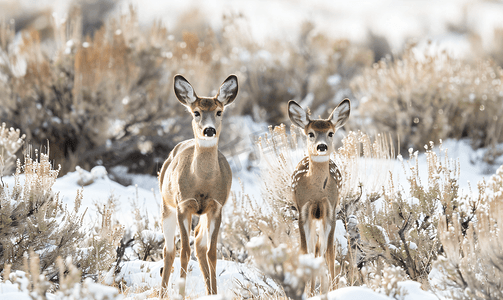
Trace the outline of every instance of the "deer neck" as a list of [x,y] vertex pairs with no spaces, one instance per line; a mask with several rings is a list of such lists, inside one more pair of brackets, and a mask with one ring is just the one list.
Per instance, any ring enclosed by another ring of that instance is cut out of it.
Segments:
[[314,183],[323,183],[330,176],[329,169],[329,160],[322,162],[318,162],[314,161],[310,156],[309,159],[309,169],[307,175],[311,180]]
[[202,147],[196,142],[193,159],[192,166],[194,174],[198,177],[202,179],[209,179],[214,178],[219,171],[218,154],[218,143],[211,147]]

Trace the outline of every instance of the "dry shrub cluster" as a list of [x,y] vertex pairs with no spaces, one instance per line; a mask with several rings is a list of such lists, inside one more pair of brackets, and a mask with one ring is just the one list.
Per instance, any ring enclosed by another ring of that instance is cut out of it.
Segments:
[[[286,296],[293,299],[299,299],[303,296],[305,284],[314,276],[325,275],[327,271],[323,258],[299,255],[298,216],[291,194],[291,179],[295,166],[306,154],[304,136],[297,128],[292,126],[289,134],[283,124],[274,128],[270,127],[269,133],[259,138],[257,145],[260,153],[260,161],[262,192],[262,199],[251,199],[246,195],[237,195],[232,200],[234,206],[232,215],[226,217],[222,225],[222,255],[231,259],[252,263],[262,271],[266,278],[282,288],[279,295],[268,289],[261,288],[249,289],[246,284],[242,284],[243,289],[241,293],[259,298],[260,293],[268,295]],[[359,246],[360,240],[356,215],[361,197],[362,182],[373,169],[385,170],[390,168],[389,160],[394,155],[390,141],[383,136],[376,137],[373,143],[367,135],[360,132],[356,133],[350,132],[343,142],[344,146],[340,148],[335,158],[344,178],[344,191],[338,211],[338,215],[347,234],[339,240],[336,246],[338,250],[337,264],[339,275],[336,281],[336,286],[354,285],[359,273],[358,266],[362,260],[362,252]],[[386,174],[380,178],[372,183],[378,187],[386,181],[387,176]],[[316,289],[320,291],[325,284],[328,288],[328,282],[316,282]],[[373,187],[365,185],[365,189],[373,189]]]
[[[256,120],[276,124],[287,121],[285,105],[290,98],[302,101],[301,105],[313,107],[313,116],[321,115],[344,98],[356,94],[355,106],[359,106],[360,116],[348,126],[367,121],[377,125],[377,132],[389,132],[400,137],[402,150],[412,146],[419,148],[430,139],[470,137],[476,147],[493,146],[502,141],[501,69],[486,59],[475,65],[443,55],[427,55],[415,53],[410,45],[401,56],[383,60],[373,65],[375,55],[371,49],[353,44],[346,40],[335,40],[317,32],[313,23],[304,22],[295,41],[270,40],[262,45],[253,39],[246,16],[235,14],[224,15],[222,30],[213,31],[204,13],[195,8],[180,17],[181,21],[191,19],[190,25],[182,21],[169,30],[156,20],[149,28],[140,28],[135,9],[131,8],[126,14],[97,21],[104,24],[89,37],[85,10],[76,6],[71,9],[67,19],[46,18],[52,23],[43,33],[28,27],[20,31],[17,39],[13,22],[0,21],[0,116],[9,125],[20,129],[35,147],[46,144],[48,139],[52,146],[51,157],[63,165],[62,174],[73,170],[77,164],[87,169],[103,163],[107,168],[117,165],[127,165],[132,172],[156,174],[159,165],[175,144],[190,135],[189,119],[173,96],[172,81],[174,73],[182,73],[192,82],[200,95],[213,94],[229,72],[237,74],[240,81],[240,98],[226,113],[252,116]],[[495,44],[501,44],[501,31],[495,30]],[[232,141],[234,136],[222,136],[222,144]],[[498,153],[489,151],[486,159],[492,161]]]
[[257,44],[242,50],[241,57],[245,53],[246,59],[241,61],[243,76],[245,81],[242,87],[239,106],[244,106],[238,111],[242,114],[250,114],[258,121],[266,121],[272,125],[287,121],[286,108],[287,101],[293,99],[304,101],[302,105],[308,105],[314,108],[313,115],[319,115],[324,114],[330,110],[344,98],[350,96],[351,91],[347,88],[350,80],[359,70],[373,62],[373,56],[370,50],[352,44],[346,40],[332,40],[324,35],[315,33],[313,24],[309,22],[304,22],[301,27],[300,33],[296,41],[292,43],[285,43],[281,41],[272,41],[260,49]]
[[445,216],[448,223],[452,223],[456,216],[464,225],[473,219],[477,206],[459,194],[459,166],[453,161],[448,159],[447,151],[440,146],[439,154],[433,151],[433,144],[432,143],[426,152],[428,177],[427,182],[422,182],[418,170],[417,152],[411,153],[408,161],[404,162],[401,156],[403,170],[408,182],[408,187],[398,186],[392,181],[377,195],[362,202],[362,208],[359,214],[365,265],[381,266],[386,264],[402,268],[410,279],[421,282],[424,286],[428,287],[428,276],[432,269],[433,263],[442,252],[442,245],[439,238],[438,227],[440,215]]
[[489,60],[480,60],[475,66],[461,60],[449,57],[446,53],[434,54],[419,51],[414,45],[409,45],[401,57],[383,59],[364,71],[351,82],[352,91],[362,100],[359,109],[362,116],[370,118],[378,131],[389,132],[400,138],[402,151],[412,147],[419,149],[428,141],[450,138],[470,138],[475,148],[493,146],[503,141],[503,120],[501,116],[503,112],[503,70]]
[[74,169],[78,163],[85,167],[96,164],[97,160],[106,158],[106,154],[114,151],[124,151],[123,158],[139,147],[146,138],[140,139],[141,124],[169,116],[167,101],[164,96],[169,94],[166,82],[170,74],[164,74],[160,64],[165,60],[161,54],[160,45],[168,41],[164,28],[158,24],[152,25],[151,34],[146,36],[140,32],[136,15],[133,11],[117,20],[111,20],[91,37],[82,35],[82,22],[78,10],[74,10],[66,20],[52,19],[54,40],[42,42],[38,31],[21,31],[21,41],[15,43],[13,24],[1,23],[2,57],[1,72],[4,80],[0,81],[1,115],[11,125],[21,129],[33,145],[42,145],[51,142],[51,156],[59,162],[65,161],[63,173]]
[[2,126],[0,128],[0,177],[6,175],[10,175],[15,165],[16,157],[17,159],[16,153],[24,143],[25,135],[21,135],[19,129],[16,130],[12,127],[8,129],[6,128],[6,124],[2,122]]
[[467,223],[457,214],[450,223],[445,215],[440,218],[438,231],[444,250],[443,256],[436,263],[436,267],[442,274],[441,281],[433,288],[438,291],[446,291],[448,297],[454,299],[503,299],[503,256],[501,250],[503,246],[503,235],[499,227],[503,222],[503,165],[497,171],[488,181],[479,183],[480,196],[475,216],[471,222]]
[[[194,8],[183,19],[189,18],[199,25],[188,28],[180,22],[170,32],[159,22],[155,22],[147,29],[140,28],[135,10],[131,8],[127,14],[103,21],[103,26],[91,36],[84,36],[82,17],[79,8],[73,8],[66,19],[50,18],[52,36],[42,38],[41,33],[33,29],[23,29],[15,40],[14,24],[0,21],[0,100],[0,115],[9,125],[20,129],[34,146],[45,145],[49,139],[51,146],[51,158],[63,164],[62,174],[74,170],[76,164],[88,169],[97,164],[103,164],[107,167],[123,164],[135,172],[155,174],[159,163],[176,143],[190,135],[189,119],[172,94],[172,77],[177,73],[182,73],[192,82],[199,96],[214,93],[223,79],[230,73],[236,73],[240,80],[240,98],[227,114],[250,114],[258,121],[280,122],[286,119],[284,105],[290,98],[304,99],[318,109],[316,113],[323,113],[331,103],[348,96],[348,78],[373,61],[372,52],[343,40],[332,40],[314,33],[312,23],[305,23],[297,41],[293,43],[274,41],[259,46],[250,35],[245,17],[238,15],[225,15],[223,30],[216,32],[211,30],[203,13]],[[345,92],[336,94],[340,88]]]
[[10,187],[5,184],[0,185],[1,206],[0,211],[0,270],[4,269],[5,265],[10,264],[15,270],[22,266],[23,256],[31,249],[39,254],[39,258],[42,271],[46,270],[50,273],[54,272],[56,256],[72,256],[75,250],[75,244],[82,240],[84,234],[80,229],[82,225],[82,215],[79,211],[81,198],[75,199],[75,210],[69,210],[60,202],[59,195],[52,192],[51,188],[57,177],[59,170],[53,170],[47,155],[42,153],[34,159],[26,154],[23,166],[19,161],[14,179],[14,186]]
[[59,280],[56,291],[54,291],[54,284],[47,279],[45,271],[41,272],[40,258],[38,254],[31,250],[28,254],[24,256],[22,269],[16,270],[11,270],[9,265],[4,269],[0,283],[5,290],[20,291],[28,295],[33,299],[47,299],[47,292],[52,292],[54,299],[68,300],[73,299],[95,299],[97,300],[106,299],[110,300],[115,299],[119,300],[123,298],[116,288],[102,285],[94,282],[89,278],[83,281],[81,279],[81,272],[73,263],[71,257],[64,260],[59,256],[56,261]]
[[[60,201],[59,194],[52,191],[52,187],[56,181],[60,168],[54,169],[47,154],[35,150],[34,159],[30,155],[30,146],[24,157],[24,163],[17,159],[16,173],[12,175],[13,182],[11,186],[2,180],[0,187],[0,270],[4,275],[4,280],[8,279],[10,270],[25,270],[24,276],[28,276],[27,258],[32,259],[35,265],[30,264],[32,291],[40,295],[44,294],[47,289],[54,289],[58,282],[61,286],[61,271],[58,265],[58,258],[64,257],[74,263],[82,276],[99,280],[117,259],[116,249],[124,233],[124,228],[112,221],[113,207],[111,203],[107,204],[101,211],[103,220],[94,228],[88,228],[82,223],[87,210],[81,211],[82,192],[79,191],[71,209]],[[22,140],[19,136],[19,130],[10,129],[10,134],[0,136],[1,144],[10,147],[21,144]],[[5,159],[12,159],[3,155],[0,159],[2,165],[6,165]],[[14,156],[17,149],[10,153]],[[13,278],[12,284],[18,279]],[[113,202],[112,197],[109,202]]]
[[[419,281],[423,288],[441,291],[451,291],[454,299],[468,298],[499,299],[501,291],[501,265],[500,240],[497,228],[502,210],[500,197],[503,190],[501,177],[502,169],[487,183],[479,183],[479,198],[459,192],[459,164],[449,157],[441,142],[437,149],[431,142],[426,148],[427,178],[423,180],[419,173],[418,152],[410,151],[408,161],[398,156],[403,176],[408,180],[405,186],[397,184],[397,180],[391,172],[394,167],[392,142],[388,137],[378,136],[373,143],[364,133],[349,132],[334,158],[344,177],[343,196],[337,209],[338,220],[342,221],[345,233],[337,239],[336,265],[338,269],[337,286],[364,285],[396,299],[403,299],[407,294],[398,283],[405,280]],[[291,276],[292,271],[298,269],[302,258],[287,249],[298,249],[297,213],[294,209],[289,187],[294,165],[305,153],[303,149],[303,138],[294,127],[287,134],[285,125],[274,128],[270,127],[270,132],[259,140],[261,178],[264,203],[253,206],[234,208],[238,213],[231,226],[223,227],[225,237],[239,236],[241,249],[245,249],[246,257],[283,289],[284,295],[294,298],[302,294],[304,284],[308,278]],[[430,286],[430,274],[435,267],[442,273],[443,285]],[[300,284],[296,289],[292,283]]]
[[[155,222],[152,225],[149,219],[148,213],[142,214],[137,199],[134,204],[135,226],[135,232],[129,232],[133,235],[130,240],[133,244],[132,248],[138,259],[145,261],[156,261],[161,260],[164,246],[164,237],[162,233],[160,222]],[[127,240],[127,235],[122,240]]]
[[382,265],[377,268],[373,266],[365,267],[361,268],[361,273],[363,278],[363,282],[369,287],[374,290],[380,293],[388,296],[394,299],[403,300],[407,294],[406,290],[398,285],[399,282],[407,280],[407,276],[402,268],[397,266]]

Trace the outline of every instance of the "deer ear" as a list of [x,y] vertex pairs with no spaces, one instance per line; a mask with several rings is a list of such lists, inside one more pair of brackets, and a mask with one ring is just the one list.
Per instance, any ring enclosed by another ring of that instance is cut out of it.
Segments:
[[174,78],[174,88],[175,94],[180,103],[181,103],[186,106],[188,106],[196,101],[197,97],[192,86],[191,85],[184,77],[180,75],[176,75]]
[[309,123],[310,122],[309,117],[304,109],[298,104],[293,100],[288,101],[288,109],[289,117],[292,123],[302,129],[304,129]]
[[330,116],[328,120],[329,120],[334,124],[336,128],[340,128],[341,127],[345,124],[349,117],[350,113],[350,100],[346,98],[334,109]]
[[238,80],[236,76],[234,75],[230,75],[222,84],[220,88],[216,97],[218,101],[222,103],[225,106],[231,104],[235,99],[237,95],[238,91]]

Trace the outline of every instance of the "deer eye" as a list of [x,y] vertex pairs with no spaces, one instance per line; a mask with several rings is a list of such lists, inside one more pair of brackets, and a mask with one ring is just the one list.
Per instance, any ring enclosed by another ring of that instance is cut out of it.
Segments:
[[331,137],[333,137],[334,133],[333,132],[329,132],[328,136]]
[[216,115],[219,116],[223,115],[222,114],[222,111],[217,111]]
[[308,134],[310,138],[314,138],[315,135],[313,134],[315,133],[309,132]]
[[199,117],[200,115],[201,114],[197,111],[195,111],[194,114],[195,117]]

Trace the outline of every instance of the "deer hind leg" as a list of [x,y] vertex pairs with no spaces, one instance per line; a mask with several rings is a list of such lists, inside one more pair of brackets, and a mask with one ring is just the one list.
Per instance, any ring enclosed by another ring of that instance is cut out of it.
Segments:
[[175,244],[175,236],[177,223],[176,220],[176,211],[172,209],[166,208],[163,214],[163,232],[165,239],[165,243],[163,253],[164,265],[162,273],[161,294],[161,298],[166,296],[172,266],[175,256],[176,251]]

